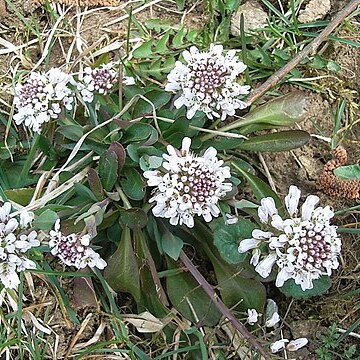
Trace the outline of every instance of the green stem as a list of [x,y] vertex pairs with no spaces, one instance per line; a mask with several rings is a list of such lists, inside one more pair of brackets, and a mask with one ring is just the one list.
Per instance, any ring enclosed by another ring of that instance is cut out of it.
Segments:
[[[218,129],[218,131],[225,132],[238,128],[254,123],[259,120],[257,119],[251,119],[242,118],[242,119],[235,121],[229,124]],[[210,134],[205,135],[200,139],[204,142],[216,136],[216,134],[212,133]]]
[[115,187],[119,195],[123,202],[124,206],[126,209],[130,209],[132,208],[131,204],[123,191],[121,187],[117,184],[116,183]]

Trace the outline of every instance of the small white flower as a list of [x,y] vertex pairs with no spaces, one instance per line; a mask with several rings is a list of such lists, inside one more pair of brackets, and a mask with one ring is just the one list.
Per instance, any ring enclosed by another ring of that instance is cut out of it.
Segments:
[[244,252],[253,248],[258,249],[264,244],[268,246],[268,253],[259,261],[257,251],[255,260],[252,258],[251,263],[256,266],[255,270],[263,277],[267,277],[270,273],[273,265],[277,265],[278,271],[275,283],[277,287],[282,287],[287,280],[292,279],[304,290],[313,289],[313,280],[319,279],[323,275],[331,276],[333,270],[338,268],[339,264],[338,259],[341,249],[341,240],[336,232],[337,227],[329,223],[334,215],[333,211],[328,207],[316,207],[319,201],[317,196],[309,195],[299,210],[300,191],[296,186],[291,186],[285,199],[285,203],[289,217],[284,219],[279,215],[273,198],[262,198],[261,205],[258,209],[258,215],[261,222],[268,225],[271,231],[253,230],[252,239],[243,240],[240,244],[238,252]]
[[296,351],[305,346],[308,344],[308,339],[306,338],[298,338],[298,339],[290,341],[286,347],[287,350],[290,351]]
[[97,252],[90,248],[90,235],[86,234],[85,235],[71,234],[67,236],[63,235],[60,230],[60,220],[58,219],[54,226],[54,230],[51,230],[49,234],[50,237],[49,242],[49,246],[51,250],[51,254],[58,257],[66,266],[73,266],[79,269],[84,268],[87,266],[92,267],[96,267],[102,270],[106,267],[106,263]]
[[285,348],[285,344],[289,342],[289,340],[287,339],[281,339],[271,344],[270,347],[272,353],[276,353],[284,349]]
[[58,68],[53,68],[45,73],[32,72],[23,84],[18,83],[15,87],[15,93],[14,104],[16,108],[16,112],[13,117],[16,124],[23,124],[31,129],[35,132],[40,133],[42,125],[52,119],[56,119],[61,111],[61,106],[63,106],[68,110],[72,110],[73,95],[69,85],[74,82],[72,76],[65,73]]
[[270,274],[273,266],[275,263],[277,258],[276,254],[272,253],[268,254],[263,260],[259,262],[255,269],[263,278],[267,278]]
[[240,74],[246,69],[246,65],[237,59],[235,50],[228,51],[226,55],[223,55],[223,46],[211,44],[208,52],[201,52],[194,46],[182,53],[183,57],[186,63],[186,65],[177,60],[175,67],[168,75],[168,82],[165,88],[166,91],[179,92],[179,97],[175,100],[174,105],[177,109],[183,106],[187,106],[187,118],[191,119],[198,110],[204,112],[209,119],[220,118],[223,120],[228,116],[234,115],[236,110],[245,108],[247,106],[245,102],[239,99],[240,96],[248,94],[250,87],[241,85],[236,81]]
[[[83,100],[84,101],[90,103],[93,101],[95,93],[96,94],[106,95],[114,86],[118,80],[118,75],[119,73],[114,62],[110,62],[106,64],[102,64],[98,67],[94,68],[87,67],[83,70],[85,75],[77,84],[77,88],[79,91]],[[134,85],[136,80],[132,77],[127,76],[123,75],[123,84],[128,85]]]
[[266,320],[265,325],[267,327],[273,327],[280,321],[280,317],[278,313],[276,312],[269,318],[271,319]]
[[256,309],[249,309],[247,310],[248,316],[247,320],[250,325],[254,325],[258,320],[258,318],[259,314],[257,313]]
[[40,244],[35,231],[28,232],[30,223],[33,218],[33,214],[24,212],[17,218],[11,214],[11,207],[10,203],[6,203],[0,207],[0,282],[7,288],[16,289],[20,282],[18,274],[19,272],[36,268],[36,264],[27,258],[25,253],[32,248],[39,246]]
[[194,227],[194,216],[202,216],[206,222],[211,221],[213,217],[217,217],[220,213],[218,202],[232,187],[231,183],[224,182],[231,177],[229,166],[223,166],[223,161],[217,158],[217,152],[213,147],[206,150],[203,156],[197,156],[190,151],[191,139],[185,137],[182,142],[182,149],[179,151],[175,150],[170,144],[167,148],[169,154],[163,154],[163,157],[166,161],[162,163],[163,169],[154,171],[145,171],[144,176],[147,180],[148,186],[155,186],[152,198],[148,201],[157,203],[152,210],[154,216],[170,219],[170,224],[175,225],[180,225],[184,224],[188,227]]

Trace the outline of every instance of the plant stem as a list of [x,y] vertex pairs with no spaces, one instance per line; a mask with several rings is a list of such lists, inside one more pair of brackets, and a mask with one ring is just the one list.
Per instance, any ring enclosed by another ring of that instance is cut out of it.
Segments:
[[180,254],[180,258],[186,267],[190,272],[194,278],[208,295],[214,304],[219,310],[232,324],[238,331],[249,343],[253,348],[257,351],[266,359],[270,359],[269,355],[265,351],[254,336],[239,322],[229,309],[228,309],[215,292],[210,284],[206,280],[183,251]]

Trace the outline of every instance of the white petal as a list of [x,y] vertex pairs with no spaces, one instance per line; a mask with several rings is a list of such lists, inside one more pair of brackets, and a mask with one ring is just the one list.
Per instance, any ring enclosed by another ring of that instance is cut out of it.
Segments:
[[308,339],[306,338],[298,338],[298,339],[290,341],[286,348],[289,351],[296,351],[301,348],[307,345],[308,343]]
[[280,317],[278,313],[276,311],[271,317],[270,319],[266,320],[265,325],[267,327],[273,327],[280,321]]
[[271,344],[270,348],[272,353],[276,353],[284,349],[286,343],[290,342],[289,341],[288,339],[281,339],[283,340],[279,340]]
[[270,232],[265,232],[261,230],[257,229],[256,229],[252,231],[252,234],[253,238],[261,240],[265,239],[269,239],[274,234]]
[[266,257],[256,266],[255,271],[259,273],[263,278],[267,278],[270,274],[273,266],[277,258],[277,256],[275,253],[271,253]]
[[188,153],[190,149],[191,143],[191,139],[188,137],[184,137],[182,141],[182,151],[186,153]]
[[288,195],[285,198],[285,204],[290,215],[291,216],[292,216],[297,212],[298,208],[299,201],[301,196],[301,191],[297,187],[292,185],[293,186],[290,186]]
[[248,250],[256,248],[261,242],[261,240],[251,238],[249,239],[245,239],[240,242],[238,249],[239,252],[242,253],[247,252]]
[[302,219],[305,220],[310,220],[315,207],[319,201],[319,197],[314,195],[309,195],[302,206],[301,210],[302,214]]
[[249,309],[247,310],[248,316],[247,320],[250,325],[254,325],[258,320],[258,314],[256,310],[257,309]]
[[258,209],[258,213],[259,217],[262,222],[267,222],[269,216],[272,217],[272,216],[277,214],[278,213],[276,208],[274,199],[270,197],[266,197],[268,198],[263,198],[261,201],[261,205]]

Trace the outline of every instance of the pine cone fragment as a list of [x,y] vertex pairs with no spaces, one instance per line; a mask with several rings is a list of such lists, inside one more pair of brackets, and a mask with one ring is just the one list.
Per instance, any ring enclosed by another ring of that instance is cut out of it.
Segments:
[[322,173],[318,179],[316,183],[316,187],[321,190],[322,190],[327,194],[333,196],[344,197],[350,199],[358,199],[360,196],[360,179],[348,180],[344,180],[337,178],[333,172],[335,168],[342,166],[346,164],[348,159],[347,152],[344,147],[338,146],[333,152],[335,159],[328,161],[325,165]]

